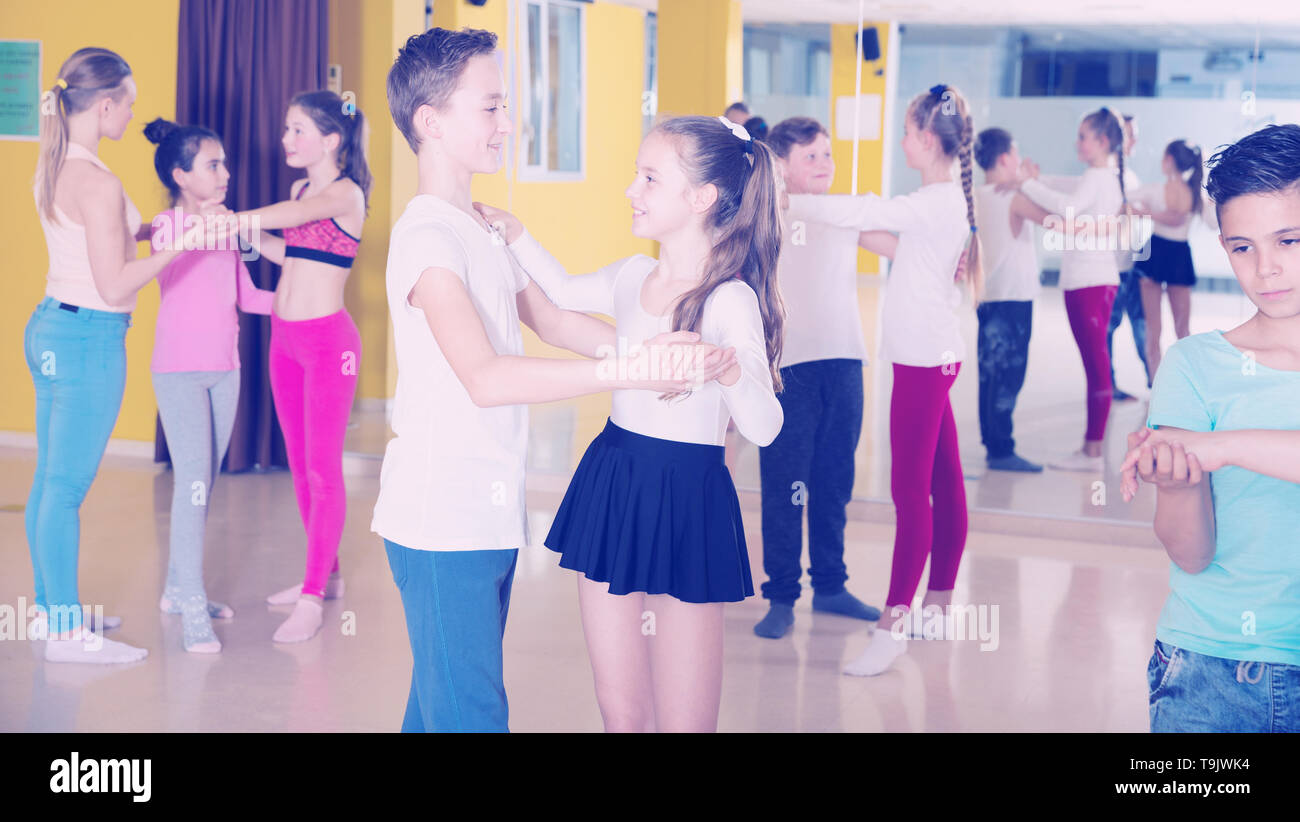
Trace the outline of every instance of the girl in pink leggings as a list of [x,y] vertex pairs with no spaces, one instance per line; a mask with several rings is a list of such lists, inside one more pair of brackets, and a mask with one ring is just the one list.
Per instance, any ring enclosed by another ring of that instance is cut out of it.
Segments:
[[276,290],[269,357],[270,382],[307,538],[306,565],[303,583],[268,596],[271,605],[294,605],[293,612],[273,635],[275,642],[307,641],[321,628],[323,600],[343,593],[337,555],[346,513],[346,495],[342,472],[342,450],[361,357],[360,333],[344,306],[344,285],[357,252],[371,181],[364,154],[364,121],[361,112],[329,90],[297,94],[288,107],[283,142],[289,167],[306,169],[307,176],[293,184],[292,199],[239,215],[262,229],[283,228],[283,238],[260,232],[259,251],[284,267]]
[[[1089,167],[1079,178],[1038,179],[1036,165],[1026,163],[1028,174],[1020,183],[1020,192],[1031,204],[1044,210],[1041,216],[1055,214],[1068,235],[1075,235],[1062,252],[1060,280],[1071,330],[1081,354],[1086,380],[1087,427],[1081,450],[1051,463],[1053,468],[1097,472],[1103,469],[1102,447],[1113,391],[1106,335],[1111,310],[1120,282],[1120,272],[1132,264],[1123,260],[1123,250],[1103,232],[1078,234],[1095,220],[1101,225],[1127,209],[1122,120],[1107,107],[1087,115],[1079,126],[1076,147],[1078,158]],[[1129,172],[1127,183],[1136,184],[1136,178]]]
[[[894,378],[890,414],[891,493],[898,514],[887,608],[863,653],[843,669],[850,675],[882,674],[908,646],[907,618],[928,557],[932,560],[924,606],[949,606],[967,531],[966,503],[956,430],[948,395],[965,353],[956,310],[963,300],[953,273],[964,253],[968,278],[976,294],[982,278],[972,195],[973,124],[964,98],[951,86],[939,85],[912,100],[907,110],[903,148],[908,166],[921,172],[922,186],[913,193],[885,200],[877,196],[790,195],[789,225],[804,219],[863,230],[861,245],[893,259],[882,308],[882,358],[892,362]],[[953,181],[953,160],[960,160],[961,182]]]

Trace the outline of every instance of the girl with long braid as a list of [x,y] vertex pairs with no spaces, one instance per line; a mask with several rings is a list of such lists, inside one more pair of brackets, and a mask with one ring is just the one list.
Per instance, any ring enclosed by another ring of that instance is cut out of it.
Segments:
[[[1081,450],[1049,464],[1055,469],[1099,472],[1103,469],[1102,446],[1113,393],[1106,339],[1108,321],[1120,280],[1120,260],[1110,242],[1088,241],[1086,235],[1064,245],[1060,269],[1060,281],[1071,329],[1082,357],[1087,383],[1087,426]],[[1089,167],[1080,178],[1063,178],[1070,191],[1056,190],[1037,178],[1037,166],[1026,162],[1018,188],[1027,199],[1061,221],[1069,234],[1074,234],[1074,223],[1094,221],[1099,225],[1107,224],[1120,214],[1130,212],[1126,191],[1123,148],[1124,134],[1120,117],[1107,107],[1084,116],[1078,130],[1076,146],[1078,158]]]
[[[850,675],[883,674],[907,648],[910,610],[928,557],[932,563],[923,607],[945,610],[950,603],[967,531],[967,510],[955,422],[948,394],[966,354],[956,311],[963,299],[953,273],[964,255],[971,293],[978,299],[982,276],[972,185],[974,130],[967,103],[956,88],[939,84],[911,101],[906,111],[902,144],[908,166],[921,172],[922,186],[910,194],[885,199],[871,193],[861,196],[791,195],[788,221],[805,220],[864,230],[863,245],[893,258],[883,304],[881,359],[892,362],[894,376],[890,410],[891,494],[896,507],[897,521],[890,585],[886,606],[892,620],[887,630],[878,622],[866,650],[844,669]],[[960,164],[960,183],[953,181],[953,162]]]
[[360,334],[344,305],[344,287],[357,252],[372,179],[365,156],[365,123],[361,111],[334,93],[325,90],[296,94],[287,110],[283,142],[289,167],[305,169],[307,176],[293,184],[290,200],[239,214],[241,222],[255,219],[262,229],[284,229],[282,238],[261,232],[257,239],[261,253],[284,268],[275,291],[269,359],[270,382],[308,541],[304,582],[268,596],[269,605],[294,605],[293,612],[272,637],[277,643],[309,640],[321,628],[323,599],[341,596],[343,589],[337,555],[347,509],[342,469],[342,450],[357,380],[361,348]]

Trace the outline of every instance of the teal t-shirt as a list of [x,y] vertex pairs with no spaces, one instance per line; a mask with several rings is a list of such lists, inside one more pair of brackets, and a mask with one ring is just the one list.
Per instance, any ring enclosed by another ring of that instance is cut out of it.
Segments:
[[[1171,565],[1170,592],[1158,622],[1157,637],[1162,641],[1203,654],[1227,659],[1300,664],[1300,485],[1228,465],[1210,475],[1216,525],[1216,551],[1210,566],[1194,575]],[[1147,425],[1176,427],[1196,431],[1259,429],[1300,429],[1300,371],[1284,371],[1265,367],[1227,341],[1219,330],[1182,338],[1164,354],[1153,385]]]

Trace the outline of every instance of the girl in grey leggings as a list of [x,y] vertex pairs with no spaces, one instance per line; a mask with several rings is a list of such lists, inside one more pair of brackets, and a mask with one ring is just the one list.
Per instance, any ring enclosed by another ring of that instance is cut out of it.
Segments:
[[[190,652],[215,653],[222,649],[210,620],[234,617],[230,606],[208,600],[202,577],[204,534],[210,494],[231,436],[240,388],[238,345],[239,322],[236,307],[248,313],[270,314],[274,293],[255,287],[237,249],[195,249],[182,252],[158,277],[161,295],[152,366],[154,388],[173,466],[174,488],[171,508],[168,573],[160,605],[162,611],[182,614],[184,648]],[[206,203],[224,200],[228,178],[221,142],[212,131],[155,120],[144,129],[147,137],[158,146],[154,164],[176,207],[154,218],[155,248],[182,237],[188,219]]]

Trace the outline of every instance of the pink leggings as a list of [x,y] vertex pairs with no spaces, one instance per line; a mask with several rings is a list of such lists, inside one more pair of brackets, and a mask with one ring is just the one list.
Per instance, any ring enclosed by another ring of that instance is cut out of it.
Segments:
[[322,597],[329,573],[338,570],[337,555],[346,513],[346,498],[342,470],[342,453],[347,424],[356,388],[361,342],[358,330],[345,309],[334,314],[304,321],[289,321],[272,314],[272,330],[269,357],[270,381],[278,418],[281,425],[300,512],[307,534],[307,558],[302,593]]
[[1111,364],[1107,346],[1107,328],[1118,285],[1104,285],[1064,291],[1065,305],[1070,326],[1082,357],[1086,377],[1087,393],[1087,426],[1085,440],[1100,441],[1104,439],[1107,420],[1112,400]]
[[948,394],[960,368],[959,362],[943,373],[945,366],[919,367],[894,364],[890,422],[891,464],[891,494],[896,510],[896,529],[891,579],[886,608],[897,606],[911,607],[928,556],[931,561],[928,589],[942,592],[953,589],[967,533],[967,510],[956,428]]

